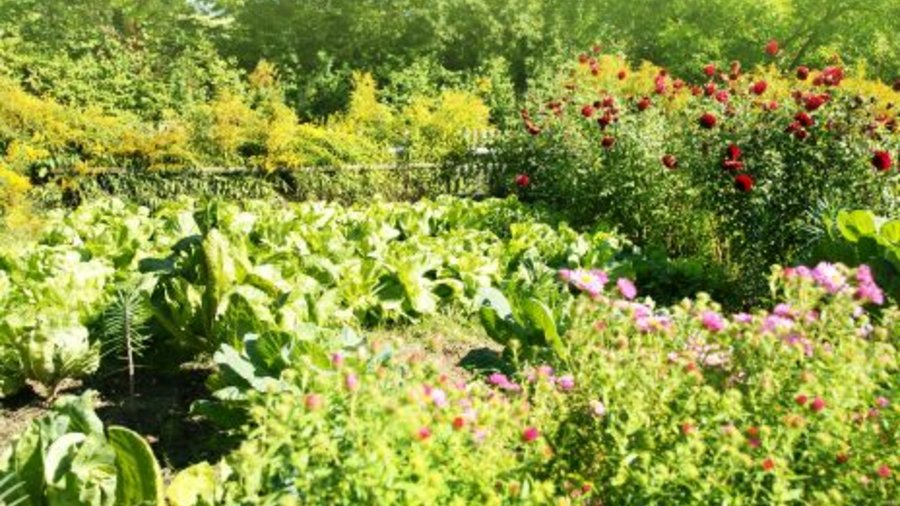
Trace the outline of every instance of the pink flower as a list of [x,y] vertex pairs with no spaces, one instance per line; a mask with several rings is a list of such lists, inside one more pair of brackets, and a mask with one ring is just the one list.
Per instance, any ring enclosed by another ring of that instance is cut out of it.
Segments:
[[886,479],[890,477],[891,475],[891,469],[886,465],[882,465],[878,468],[877,473],[881,478]]
[[317,394],[307,394],[305,398],[305,406],[307,410],[311,411],[315,411],[319,409],[323,404],[321,396]]
[[432,431],[427,427],[421,427],[417,432],[417,436],[419,440],[426,440],[431,437],[432,433]]
[[888,399],[882,396],[880,396],[875,400],[877,406],[883,409],[884,409],[888,407],[890,403]]
[[331,354],[331,362],[334,367],[340,367],[342,366],[344,362],[344,358],[342,354],[338,352]]
[[573,390],[575,387],[575,378],[571,375],[565,375],[557,378],[557,384],[561,390],[567,392]]
[[751,92],[756,95],[762,95],[766,90],[768,85],[765,80],[761,80],[754,83],[751,87]]
[[773,311],[773,314],[777,315],[784,318],[794,318],[794,312],[790,305],[785,303],[780,303],[776,305]]
[[535,441],[540,435],[539,430],[534,427],[528,427],[523,430],[522,437],[523,442],[529,443]]
[[500,373],[494,373],[489,376],[488,381],[491,385],[497,386],[501,386],[509,383],[508,378],[504,374]]
[[344,385],[347,390],[351,392],[358,390],[359,386],[359,381],[357,376],[353,373],[348,373],[344,379]]
[[621,295],[625,298],[631,300],[635,298],[637,294],[636,288],[633,282],[626,278],[619,278],[617,281],[617,287]]
[[846,284],[846,280],[844,276],[834,264],[825,262],[821,262],[813,269],[812,274],[813,279],[830,293],[835,294]]
[[715,93],[715,100],[723,104],[729,103],[728,102],[730,98],[730,95],[728,91],[723,89]]
[[745,313],[738,313],[732,316],[735,322],[744,324],[751,323],[753,318],[751,314]]
[[815,412],[820,412],[824,410],[826,406],[825,400],[819,397],[816,397],[810,405],[811,409]]
[[592,416],[599,418],[605,416],[606,412],[606,407],[601,401],[597,400],[592,400],[590,403]]
[[714,333],[722,331],[726,325],[726,321],[717,313],[713,311],[704,311],[701,316],[701,323],[707,330]]
[[856,276],[858,285],[854,295],[856,299],[870,302],[877,305],[883,304],[884,300],[884,295],[882,291],[878,286],[875,281],[869,266],[864,264],[859,267],[856,272]]
[[448,402],[446,393],[440,388],[432,389],[429,396],[434,404],[439,408],[443,408],[447,406]]

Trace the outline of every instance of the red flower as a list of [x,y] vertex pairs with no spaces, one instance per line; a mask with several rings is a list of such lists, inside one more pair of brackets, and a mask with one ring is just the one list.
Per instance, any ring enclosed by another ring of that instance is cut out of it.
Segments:
[[716,68],[715,64],[711,63],[707,65],[706,65],[703,70],[706,75],[710,77],[714,76],[716,72]]
[[515,184],[521,188],[527,188],[530,184],[530,177],[526,174],[518,174],[515,178]]
[[747,429],[747,435],[754,438],[759,436],[759,430],[756,426],[752,426]]
[[704,92],[706,96],[711,96],[715,93],[717,89],[717,85],[713,82],[711,81],[704,85]]
[[626,79],[627,75],[627,72],[624,70],[620,70],[617,75],[617,76],[619,80],[623,80]]
[[844,76],[842,67],[832,66],[824,68],[821,75],[823,83],[827,86],[839,86]]
[[814,121],[812,117],[807,113],[802,110],[795,115],[794,119],[801,125],[805,127],[810,127],[814,125]]
[[723,89],[723,90],[718,91],[715,95],[715,99],[719,102],[723,104],[725,104],[729,101],[730,95],[728,91]]
[[847,462],[849,460],[849,456],[845,453],[841,453],[837,454],[836,458],[836,462],[839,464],[843,464]]
[[524,429],[522,435],[522,440],[527,443],[535,441],[540,435],[538,429],[534,427],[529,427]]
[[774,111],[778,109],[779,108],[779,104],[777,101],[773,100],[767,104],[766,109],[770,111]]
[[694,433],[695,432],[695,428],[692,424],[688,423],[683,423],[681,426],[681,431],[685,436],[690,435]]
[[588,62],[589,58],[589,57],[587,54],[583,53],[579,55],[578,58],[579,63],[584,64]]
[[525,120],[525,127],[529,134],[533,136],[537,136],[541,133],[541,129],[534,122],[530,120]]
[[800,394],[795,397],[795,401],[798,405],[802,406],[805,405],[808,400],[807,396],[803,394]]
[[717,122],[717,119],[715,115],[711,113],[705,113],[699,117],[699,123],[703,128],[710,129],[714,128]]
[[681,79],[675,79],[672,84],[673,84],[673,88],[676,90],[680,90],[685,86],[685,82]]
[[774,461],[771,457],[767,457],[761,464],[762,467],[764,471],[768,472],[773,470],[775,466],[775,462]]
[[825,401],[821,397],[816,397],[813,401],[810,406],[813,411],[818,413],[825,409],[826,405]]
[[808,77],[810,73],[810,69],[806,66],[799,66],[796,71],[796,75],[799,80],[805,81]]
[[593,116],[594,112],[594,108],[590,105],[584,105],[581,112],[585,118],[590,118]]
[[609,113],[605,113],[604,115],[599,118],[598,118],[597,122],[601,129],[605,129],[608,125],[612,123],[613,119],[613,118]]
[[804,140],[809,136],[809,132],[806,130],[801,128],[794,132],[794,136],[799,140]]
[[602,50],[602,46],[598,44],[594,44],[592,48],[592,52],[595,54],[599,54]]
[[664,94],[667,90],[666,75],[661,72],[660,74],[656,76],[655,81],[655,90],[657,94]]
[[676,169],[678,162],[675,156],[671,154],[666,154],[661,159],[662,163],[666,168],[671,169]]
[[766,91],[767,87],[767,81],[761,80],[754,83],[751,87],[751,92],[756,95],[762,95]]
[[698,96],[702,94],[703,90],[700,86],[692,85],[691,88],[691,92],[693,96]]
[[878,150],[880,151],[875,151],[872,159],[872,163],[875,168],[881,171],[888,171],[891,167],[893,165],[893,161],[889,152],[882,150]]
[[602,106],[607,108],[611,108],[615,106],[615,98],[611,96],[606,96],[601,103]]
[[422,427],[417,431],[417,435],[418,439],[422,440],[426,440],[431,437],[432,433],[430,429],[427,427]]
[[742,157],[742,152],[740,148],[736,144],[732,143],[727,147],[726,154],[727,157],[732,160],[738,160]]
[[604,136],[601,141],[601,145],[605,148],[608,149],[612,148],[616,141],[614,137],[610,136]]
[[816,110],[826,103],[830,97],[826,94],[820,94],[816,95],[809,95],[804,98],[804,101],[806,110],[811,112]]
[[768,55],[772,56],[776,56],[779,51],[779,45],[777,40],[773,39],[767,43],[765,47],[765,51]]
[[465,425],[465,421],[462,417],[458,416],[459,417],[455,417],[452,423],[454,430],[461,430]]
[[650,107],[652,103],[649,97],[643,97],[642,99],[638,101],[637,106],[640,111],[644,111]]
[[877,473],[881,478],[886,479],[890,477],[891,475],[891,469],[886,465],[882,465],[878,468]]
[[746,174],[740,174],[735,177],[734,182],[736,188],[740,191],[745,193],[751,191],[755,183],[752,177]]

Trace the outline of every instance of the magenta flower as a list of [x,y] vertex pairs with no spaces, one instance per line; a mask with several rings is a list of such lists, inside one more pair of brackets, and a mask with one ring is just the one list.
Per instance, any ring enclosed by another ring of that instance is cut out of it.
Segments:
[[794,315],[794,311],[790,305],[785,303],[778,303],[775,307],[772,314],[785,318],[793,319]]
[[597,297],[602,293],[604,286],[608,280],[608,276],[605,272],[598,270],[587,271],[587,270],[578,269],[568,274],[568,281],[579,290],[587,293],[592,297]]
[[889,400],[883,396],[879,396],[875,401],[878,406],[883,409],[887,408],[890,404]]
[[619,278],[617,281],[617,287],[621,295],[626,299],[631,300],[635,298],[637,294],[637,290],[633,282],[626,278]]
[[835,295],[846,283],[846,278],[835,265],[827,262],[821,262],[813,269],[812,274],[813,279],[828,292]]
[[522,440],[527,443],[535,441],[540,435],[538,429],[534,427],[527,427],[522,434]]
[[571,375],[565,375],[558,378],[557,381],[558,387],[563,391],[567,392],[573,390],[575,387],[575,378]]
[[432,433],[432,431],[427,427],[421,427],[417,432],[417,436],[419,440],[426,440],[431,437]]
[[344,364],[344,359],[343,355],[339,352],[336,352],[331,355],[331,362],[334,367],[340,367]]
[[858,300],[865,302],[867,301],[877,305],[883,304],[884,300],[884,295],[882,291],[875,282],[870,267],[866,264],[859,266],[856,272],[856,277],[858,285],[854,297]]
[[498,386],[502,386],[508,384],[509,382],[508,378],[504,374],[500,373],[493,373],[488,377],[488,381],[491,385]]
[[722,331],[726,327],[726,322],[721,315],[713,311],[704,311],[701,316],[701,323],[707,330],[714,333]]

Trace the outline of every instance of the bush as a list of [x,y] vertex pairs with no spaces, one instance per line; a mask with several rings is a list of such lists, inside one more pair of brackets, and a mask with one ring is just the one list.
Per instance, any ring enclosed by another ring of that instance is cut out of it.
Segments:
[[[834,205],[887,210],[897,198],[897,172],[891,164],[873,166],[876,151],[896,159],[900,143],[893,103],[900,101],[900,95],[885,85],[843,78],[843,70],[836,66],[813,72],[805,81],[778,74],[774,66],[743,75],[738,66],[724,71],[709,67],[710,78],[705,85],[692,85],[646,63],[635,70],[618,56],[581,54],[577,63],[566,66],[546,89],[535,93],[521,113],[524,127],[507,133],[496,145],[496,160],[506,167],[505,188],[528,200],[547,202],[584,224],[599,220],[617,225],[640,245],[661,247],[674,256],[696,256],[725,266],[732,279],[760,278],[770,264],[794,259],[800,248],[797,231],[810,223],[814,202],[827,201]],[[735,303],[762,292],[760,284],[735,287]]]

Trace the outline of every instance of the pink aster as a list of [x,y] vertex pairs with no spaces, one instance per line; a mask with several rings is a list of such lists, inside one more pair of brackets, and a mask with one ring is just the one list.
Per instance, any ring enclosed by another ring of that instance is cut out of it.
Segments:
[[567,392],[573,390],[575,387],[575,378],[571,375],[565,375],[557,378],[557,384],[559,388],[563,391]]
[[617,281],[617,287],[621,295],[626,299],[631,300],[635,298],[637,294],[637,290],[633,282],[626,278],[619,278]]
[[726,321],[719,314],[713,311],[704,311],[701,315],[701,323],[709,332],[720,332],[726,327]]
[[523,442],[529,443],[535,441],[540,435],[539,430],[534,427],[528,427],[523,430],[522,437]]

